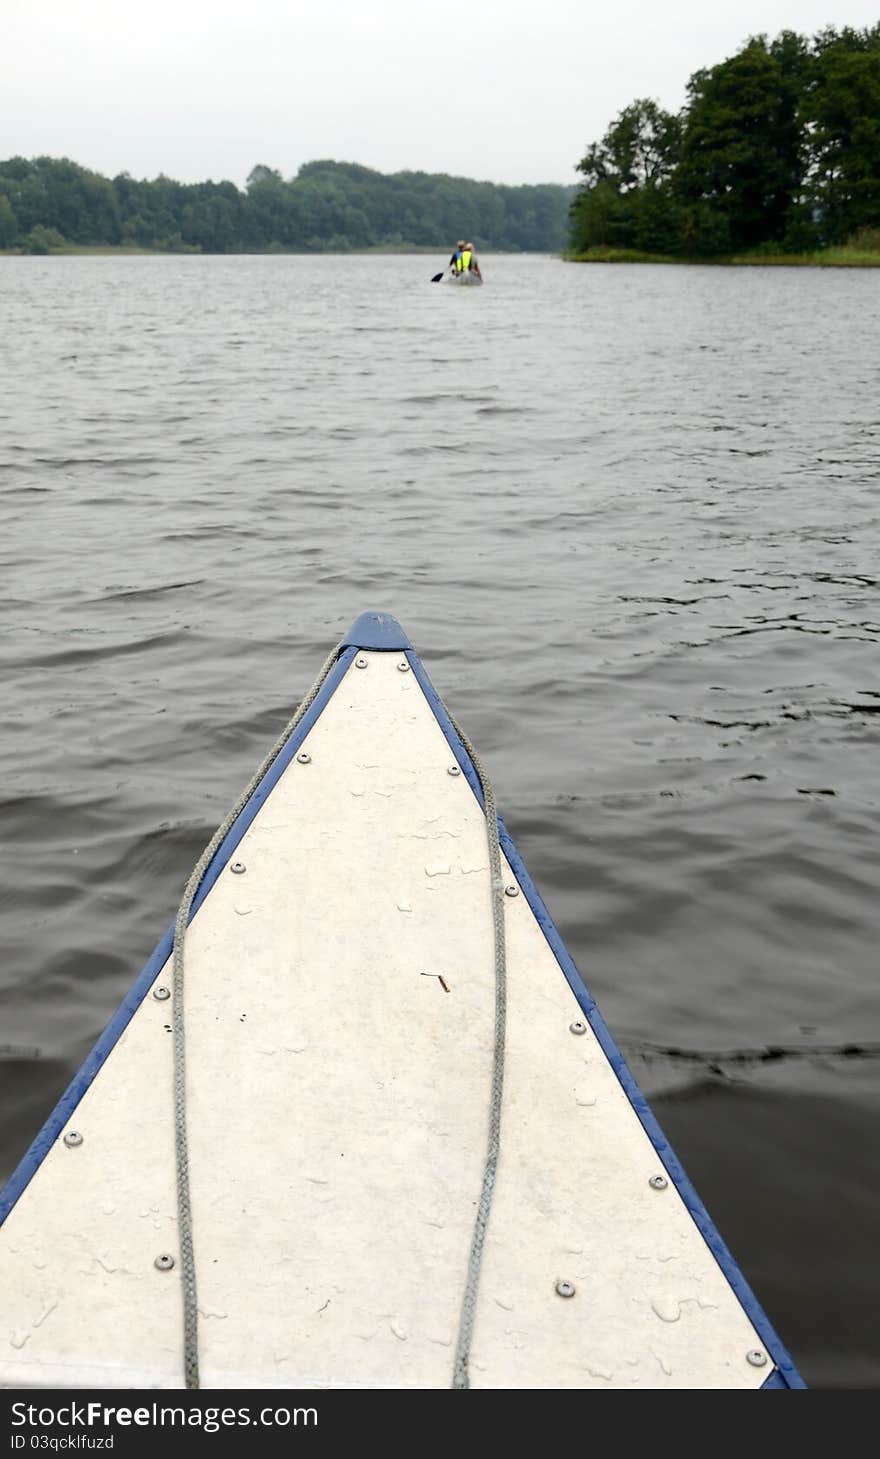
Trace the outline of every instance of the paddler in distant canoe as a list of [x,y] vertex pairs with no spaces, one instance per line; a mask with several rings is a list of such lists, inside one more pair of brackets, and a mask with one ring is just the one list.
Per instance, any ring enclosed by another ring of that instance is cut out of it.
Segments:
[[[459,274],[470,271],[481,277],[479,269],[473,251],[473,245],[468,243],[463,240],[459,240],[456,245],[449,260],[448,271],[454,274]],[[434,276],[430,281],[434,283],[440,282],[444,275],[444,271]]]
[[464,263],[463,271],[466,270],[476,275],[477,278],[481,278],[481,274],[477,258],[472,243],[466,243],[462,255],[462,259]]
[[470,243],[462,243],[458,245],[454,260],[453,268],[454,272],[461,274],[472,271],[471,266],[473,258],[473,245]]

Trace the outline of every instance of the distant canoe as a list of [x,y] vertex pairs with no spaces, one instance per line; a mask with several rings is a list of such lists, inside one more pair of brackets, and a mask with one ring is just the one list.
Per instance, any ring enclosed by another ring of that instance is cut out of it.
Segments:
[[[174,1023],[182,1019],[201,1386],[208,1388],[432,1388],[452,1385],[463,1312],[472,1313],[471,1388],[747,1389],[804,1387],[800,1377],[675,1157],[614,1042],[502,822],[500,880],[493,881],[480,769],[459,737],[407,637],[390,615],[365,613],[343,641],[311,703],[229,829],[201,881],[185,946],[185,1016],[176,999],[168,933],[0,1196],[0,1386],[176,1388],[183,1385],[182,1246],[175,1183]],[[475,1213],[494,1187],[477,1286],[473,1286]],[[487,1157],[487,1130],[501,1108],[498,1163]]]
[[451,272],[447,276],[447,282],[457,287],[476,286],[481,286],[484,282],[482,276],[470,271],[465,271],[458,273]]

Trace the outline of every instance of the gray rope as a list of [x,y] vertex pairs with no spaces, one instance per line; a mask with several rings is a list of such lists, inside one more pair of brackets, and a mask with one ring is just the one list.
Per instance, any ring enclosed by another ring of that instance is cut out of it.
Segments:
[[340,642],[327,657],[317,678],[257,771],[204,850],[187,882],[175,922],[173,950],[173,1027],[174,1105],[178,1224],[184,1323],[184,1371],[186,1388],[196,1390],[199,1386],[198,1310],[189,1173],[186,1104],[185,1034],[184,1013],[184,949],[186,932],[192,904],[207,867],[236,819],[313,702],[342,649]]
[[501,1119],[505,1059],[507,986],[504,891],[501,873],[501,858],[496,807],[493,787],[479,756],[468,738],[450,714],[450,720],[473,764],[483,792],[486,818],[494,931],[495,1008],[494,1041],[487,1151],[479,1203],[475,1220],[461,1310],[452,1384],[453,1389],[469,1389],[469,1362],[484,1244],[496,1178],[500,1147]]

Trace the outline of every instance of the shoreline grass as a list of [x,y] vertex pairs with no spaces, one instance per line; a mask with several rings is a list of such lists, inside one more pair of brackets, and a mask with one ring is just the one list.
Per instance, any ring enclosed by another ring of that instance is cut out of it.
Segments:
[[686,257],[657,254],[626,248],[595,248],[583,253],[566,252],[562,254],[563,261],[578,263],[646,263],[684,266],[769,267],[829,267],[874,268],[880,267],[880,252],[843,245],[801,254],[752,252],[710,257]]
[[167,250],[145,248],[135,245],[76,245],[70,244],[63,247],[53,247],[42,251],[19,248],[0,249],[0,257],[37,257],[60,256],[101,256],[105,255],[118,256],[161,256],[167,253]]
[[[390,256],[414,255],[435,256],[442,260],[448,257],[449,243],[432,247],[421,245],[379,245],[341,250],[315,250],[268,248],[222,253],[207,252],[195,247],[185,247],[176,249],[143,247],[136,245],[86,245],[66,244],[39,250],[19,248],[0,248],[0,257],[97,256],[202,257],[329,257],[381,255]],[[513,256],[527,256],[521,251],[515,251]],[[498,253],[506,250],[482,250],[486,252]]]

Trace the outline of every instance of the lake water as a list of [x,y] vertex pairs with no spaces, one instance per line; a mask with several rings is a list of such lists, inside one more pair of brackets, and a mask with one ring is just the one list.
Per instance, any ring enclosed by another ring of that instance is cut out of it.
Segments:
[[880,1218],[880,927],[880,600],[880,273],[872,271],[573,266],[548,258],[485,257],[486,288],[460,291],[428,282],[444,259],[359,257],[0,259],[0,478],[2,966],[0,970],[0,1165],[9,1172],[169,922],[192,863],[335,643],[359,611],[386,608],[402,620],[442,695],[488,761],[504,818],[604,1013],[706,1203],[808,1381],[826,1387],[880,1384],[878,1225]]

